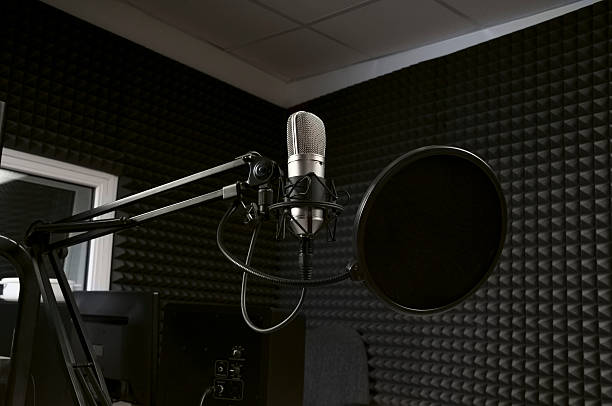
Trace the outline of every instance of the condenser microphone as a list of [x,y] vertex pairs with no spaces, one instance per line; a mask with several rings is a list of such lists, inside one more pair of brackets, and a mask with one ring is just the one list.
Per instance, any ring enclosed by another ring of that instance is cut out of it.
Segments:
[[314,207],[306,202],[317,202],[326,201],[326,193],[324,188],[325,164],[325,151],[326,145],[325,126],[320,118],[311,113],[300,111],[291,115],[287,122],[288,180],[288,199],[294,201],[305,201],[304,206],[291,207],[290,225],[294,233],[299,237],[311,236],[317,233],[325,221],[323,209]]

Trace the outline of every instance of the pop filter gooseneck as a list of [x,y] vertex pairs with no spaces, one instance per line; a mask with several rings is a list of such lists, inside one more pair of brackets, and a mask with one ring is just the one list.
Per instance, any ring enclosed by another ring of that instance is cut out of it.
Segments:
[[473,153],[454,147],[432,146],[415,150],[398,158],[382,171],[367,190],[359,207],[354,223],[354,246],[358,269],[369,289],[396,310],[409,313],[426,314],[448,309],[465,299],[483,283],[496,265],[504,244],[507,218],[506,204],[499,182],[489,166]]

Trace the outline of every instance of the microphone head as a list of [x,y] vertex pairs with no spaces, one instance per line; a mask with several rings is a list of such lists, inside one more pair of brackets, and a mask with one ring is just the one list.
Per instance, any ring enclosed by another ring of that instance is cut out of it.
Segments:
[[[287,140],[288,160],[287,173],[289,181],[293,185],[290,199],[305,200],[301,193],[301,186],[297,187],[294,185],[307,185],[303,182],[299,178],[313,174],[319,178],[323,178],[325,174],[325,150],[326,144],[325,127],[321,119],[314,114],[302,111],[298,111],[290,115],[287,122]],[[292,207],[290,211],[291,215],[290,225],[295,234],[300,236],[315,235],[324,223],[324,209],[314,208],[309,202],[303,206]]]
[[287,143],[288,157],[298,154],[316,154],[325,157],[326,139],[324,122],[318,117],[310,112],[299,111],[294,113],[288,118],[287,125]]

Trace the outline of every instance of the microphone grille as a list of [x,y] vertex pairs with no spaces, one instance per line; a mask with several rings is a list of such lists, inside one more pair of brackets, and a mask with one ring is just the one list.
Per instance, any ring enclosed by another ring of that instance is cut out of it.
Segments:
[[325,127],[322,120],[314,114],[302,111],[291,114],[287,122],[287,142],[288,156],[299,154],[313,153],[325,156],[326,141],[325,132]]

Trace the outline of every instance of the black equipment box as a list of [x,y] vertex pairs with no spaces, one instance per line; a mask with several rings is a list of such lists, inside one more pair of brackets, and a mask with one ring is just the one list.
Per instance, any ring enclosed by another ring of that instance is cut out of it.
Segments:
[[[252,331],[244,322],[239,308],[226,306],[170,303],[164,307],[161,332],[159,372],[158,406],[198,405],[207,387],[213,388],[204,401],[205,406],[273,406],[302,405],[304,360],[304,319],[299,317],[283,329],[273,334],[264,335]],[[268,309],[254,307],[250,312],[253,321],[262,327],[270,325],[282,316]]]

